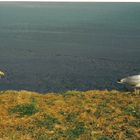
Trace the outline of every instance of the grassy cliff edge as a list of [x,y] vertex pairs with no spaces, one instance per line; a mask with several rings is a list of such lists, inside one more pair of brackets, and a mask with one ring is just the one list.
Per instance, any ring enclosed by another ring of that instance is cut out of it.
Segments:
[[140,139],[140,95],[135,95],[130,93],[115,91],[103,91],[95,90],[83,92],[79,91],[68,91],[64,93],[60,94],[53,93],[43,94],[39,94],[34,92],[26,91],[15,91],[9,90],[7,91],[0,91],[0,139],[3,140],[78,140],[124,140],[128,139],[132,140],[136,140]]

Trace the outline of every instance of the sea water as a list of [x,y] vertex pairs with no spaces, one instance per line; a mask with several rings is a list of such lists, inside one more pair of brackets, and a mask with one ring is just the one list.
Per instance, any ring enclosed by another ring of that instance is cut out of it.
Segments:
[[22,89],[43,92],[48,92],[52,91],[57,92],[62,92],[68,90],[81,90],[104,89],[124,89],[123,85],[118,85],[115,80],[126,76],[140,73],[140,3],[30,3],[20,3],[14,2],[8,3],[0,2],[0,69],[6,73],[6,77],[0,80],[0,90],[13,89],[20,90]]

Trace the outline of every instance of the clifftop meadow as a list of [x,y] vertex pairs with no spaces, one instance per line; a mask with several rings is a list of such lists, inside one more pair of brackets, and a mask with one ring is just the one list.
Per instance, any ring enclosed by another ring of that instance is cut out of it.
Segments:
[[136,140],[140,139],[140,95],[136,95],[130,92],[108,91],[107,90],[103,91],[96,90],[83,92],[81,91],[68,91],[64,93],[58,94],[54,93],[40,94],[34,92],[26,91],[17,91],[10,90],[6,91],[0,91],[0,139],[3,140],[128,140]]

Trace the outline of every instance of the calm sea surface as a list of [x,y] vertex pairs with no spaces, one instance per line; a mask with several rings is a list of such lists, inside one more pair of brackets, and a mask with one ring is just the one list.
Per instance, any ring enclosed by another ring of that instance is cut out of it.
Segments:
[[0,90],[11,89],[22,89],[43,92],[47,92],[51,91],[62,92],[66,90],[113,89],[124,89],[123,85],[118,85],[115,80],[126,76],[140,73],[140,3],[1,3],[0,4],[0,69],[6,72],[6,77],[0,80]]

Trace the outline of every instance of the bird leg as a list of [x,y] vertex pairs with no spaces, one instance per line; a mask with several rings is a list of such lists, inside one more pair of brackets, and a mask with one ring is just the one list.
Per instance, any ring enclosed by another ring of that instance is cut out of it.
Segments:
[[139,88],[135,88],[134,90],[135,94],[140,94],[140,89]]
[[137,93],[137,88],[134,88],[134,91],[136,95]]
[[140,94],[140,89],[138,87],[137,92],[137,94]]

